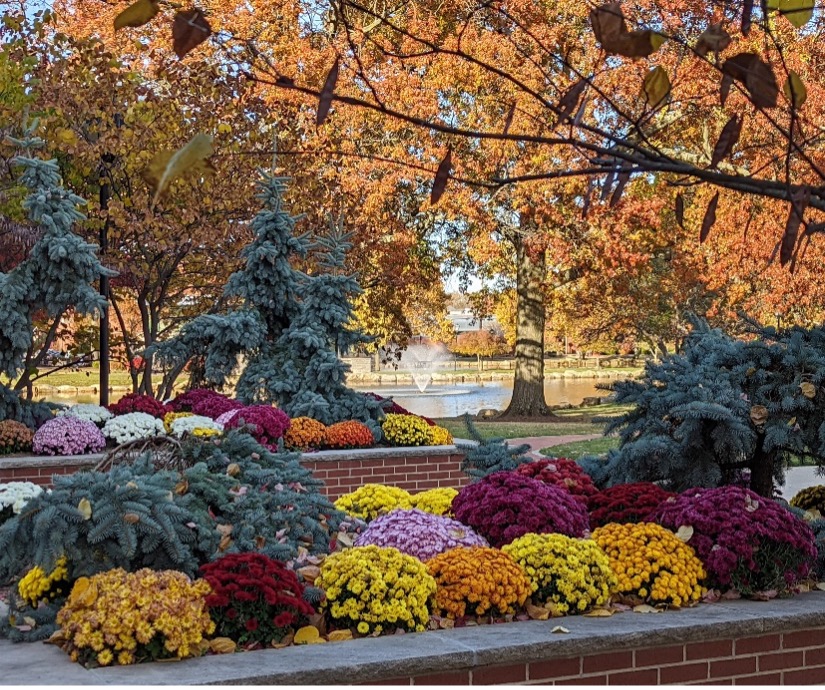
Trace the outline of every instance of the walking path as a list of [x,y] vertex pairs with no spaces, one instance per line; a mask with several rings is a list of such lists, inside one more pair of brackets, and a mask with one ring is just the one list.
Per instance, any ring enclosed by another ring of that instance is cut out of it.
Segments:
[[[787,469],[785,475],[785,486],[779,489],[781,496],[788,500],[804,488],[821,484],[825,485],[825,477],[817,474],[817,466],[804,466]],[[507,443],[512,447],[524,444],[530,445],[530,455],[538,459],[544,459],[545,457],[538,452],[542,449],[574,442],[590,440],[601,437],[601,433],[600,434],[549,436],[507,439]]]

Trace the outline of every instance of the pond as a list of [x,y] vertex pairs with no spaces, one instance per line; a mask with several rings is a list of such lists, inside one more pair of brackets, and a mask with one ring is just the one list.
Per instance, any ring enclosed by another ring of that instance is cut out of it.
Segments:
[[[437,418],[458,416],[466,412],[476,414],[480,409],[491,408],[501,410],[506,408],[512,396],[513,382],[506,380],[455,384],[430,384],[422,394],[415,385],[375,385],[353,386],[358,390],[371,391],[385,397],[390,397],[414,413]],[[547,379],[544,386],[546,399],[549,404],[568,404],[579,405],[585,397],[608,395],[606,391],[595,388],[599,381],[606,383],[606,379]],[[94,393],[82,393],[74,395],[49,394],[45,397],[49,401],[62,404],[97,403],[100,397]],[[110,395],[110,402],[115,402],[126,393],[113,391]]]

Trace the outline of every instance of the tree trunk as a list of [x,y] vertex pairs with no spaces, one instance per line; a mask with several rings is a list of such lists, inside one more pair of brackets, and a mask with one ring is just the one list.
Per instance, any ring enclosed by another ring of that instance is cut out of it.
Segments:
[[535,257],[531,257],[521,235],[515,235],[512,240],[516,250],[516,289],[517,295],[516,318],[515,373],[513,393],[509,406],[500,418],[515,417],[552,416],[544,397],[544,334],[546,317],[544,303],[543,286],[546,270],[546,257],[543,251]]
[[750,468],[751,473],[750,480],[750,489],[762,496],[772,498],[774,489],[773,474],[775,455],[774,453],[766,453],[764,450],[764,435],[760,434],[758,438],[758,443],[757,450],[752,460]]

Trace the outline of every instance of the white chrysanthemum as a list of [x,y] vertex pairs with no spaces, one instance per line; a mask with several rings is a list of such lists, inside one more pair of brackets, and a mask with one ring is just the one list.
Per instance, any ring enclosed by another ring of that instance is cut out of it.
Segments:
[[153,436],[164,434],[165,430],[161,420],[151,415],[140,412],[135,412],[116,416],[106,422],[102,430],[104,435],[120,444],[135,440],[149,438]]
[[4,509],[11,506],[14,514],[19,514],[26,503],[43,492],[43,488],[31,482],[12,482],[0,484],[0,510]]
[[180,417],[173,420],[171,424],[171,434],[180,439],[185,434],[190,433],[196,429],[208,429],[212,430],[223,431],[223,426],[210,418],[205,416],[193,415],[192,416]]
[[100,425],[111,419],[114,415],[107,409],[99,405],[91,404],[77,404],[58,412],[57,416],[71,416]]

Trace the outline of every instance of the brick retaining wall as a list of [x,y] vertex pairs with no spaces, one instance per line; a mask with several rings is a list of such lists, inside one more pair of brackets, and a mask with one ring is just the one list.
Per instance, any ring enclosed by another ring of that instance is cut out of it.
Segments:
[[[333,500],[367,483],[379,483],[397,486],[413,493],[436,487],[460,488],[470,480],[460,470],[461,455],[454,446],[436,446],[432,447],[371,449],[352,451],[325,451],[304,454],[300,462],[325,483],[324,493]],[[54,474],[68,474],[85,469],[91,469],[102,459],[103,455],[88,455],[56,458],[44,457],[18,458],[0,458],[0,482],[28,481],[44,486],[51,486]]]

